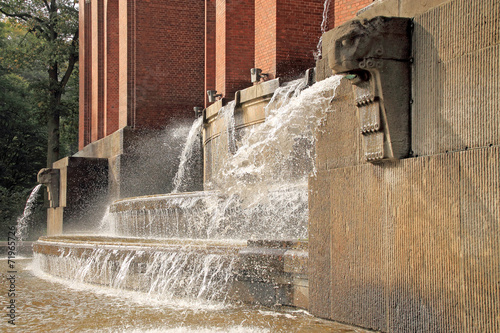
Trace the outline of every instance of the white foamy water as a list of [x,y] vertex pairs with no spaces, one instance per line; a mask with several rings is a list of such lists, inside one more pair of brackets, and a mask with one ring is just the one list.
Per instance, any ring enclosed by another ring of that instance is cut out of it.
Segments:
[[210,250],[187,244],[174,246],[169,249],[157,250],[137,248],[140,244],[124,247],[117,246],[107,247],[60,247],[60,256],[35,254],[33,262],[37,269],[63,279],[67,279],[75,283],[90,283],[121,290],[130,290],[143,292],[158,300],[174,302],[178,299],[192,300],[197,302],[214,301],[224,301],[227,296],[227,290],[233,278],[233,267],[236,260],[236,251]]
[[321,29],[321,35],[318,42],[317,46],[317,50],[314,54],[315,61],[321,58],[322,54],[322,38],[324,33],[325,33],[328,26],[328,14],[331,2],[331,0],[325,0],[323,7],[325,7],[323,9],[322,22],[320,27]]
[[40,188],[41,188],[42,184],[39,184],[33,188],[27,201],[22,215],[17,219],[16,236],[18,241],[22,242],[24,240],[28,237],[28,229],[30,221],[30,218],[33,212],[34,205],[36,201],[38,194]]
[[[266,108],[266,121],[247,129],[238,142],[238,149],[234,154],[230,154],[214,176],[212,187],[217,189],[229,198],[237,197],[241,202],[242,207],[260,207],[264,212],[269,205],[275,216],[265,222],[270,228],[266,231],[280,238],[294,235],[281,234],[274,229],[288,223],[288,212],[294,209],[298,203],[294,194],[302,192],[302,198],[307,203],[307,178],[314,171],[315,145],[315,133],[325,115],[331,99],[341,80],[341,76],[333,76],[306,89],[304,79],[294,81],[278,89]],[[303,222],[306,226],[307,214],[307,204]],[[306,237],[307,233],[300,236]]]
[[194,121],[192,126],[189,132],[182,152],[178,169],[173,181],[174,187],[172,193],[176,193],[181,191],[184,179],[189,165],[189,161],[193,155],[194,149],[196,147],[200,148],[196,144],[200,139],[201,130],[203,125],[203,117],[199,117]]
[[307,239],[308,198],[307,191],[307,178],[314,172],[315,146],[315,133],[323,118],[341,78],[335,75],[306,89],[305,79],[296,80],[278,88],[265,110],[266,114],[265,122],[246,129],[236,135],[234,123],[234,103],[221,109],[218,116],[224,120],[226,129],[223,133],[228,144],[218,148],[218,154],[225,154],[223,161],[214,172],[213,182],[207,186],[217,190],[212,192],[180,193],[150,197],[125,199],[113,205],[110,215],[110,235],[153,238],[250,239]]
[[[35,267],[29,267],[30,260],[19,260],[16,264],[16,323],[15,327],[7,323],[7,317],[0,321],[0,331],[29,333],[101,332],[117,333],[140,332],[150,333],[161,332],[247,332],[251,333],[270,332],[282,333],[297,332],[323,332],[338,333],[361,332],[361,330],[311,317],[306,313],[285,309],[270,309],[252,306],[225,305],[215,302],[191,302],[180,300],[176,302],[160,301],[145,293],[120,290],[82,283],[70,282],[44,273]],[[2,277],[7,274],[7,260],[0,260],[0,273]],[[8,289],[9,279],[1,278],[0,287],[4,290]],[[7,293],[0,293],[0,303],[8,304]]]

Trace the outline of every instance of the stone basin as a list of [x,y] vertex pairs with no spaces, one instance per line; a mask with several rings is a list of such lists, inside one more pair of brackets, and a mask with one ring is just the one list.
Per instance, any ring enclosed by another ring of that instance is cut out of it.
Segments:
[[149,239],[84,235],[63,235],[59,236],[42,237],[33,244],[35,262],[43,272],[63,279],[115,288],[149,293],[155,297],[172,299],[183,298],[251,303],[267,305],[287,305],[308,308],[308,258],[307,241],[285,240],[251,240],[247,241],[191,239]]

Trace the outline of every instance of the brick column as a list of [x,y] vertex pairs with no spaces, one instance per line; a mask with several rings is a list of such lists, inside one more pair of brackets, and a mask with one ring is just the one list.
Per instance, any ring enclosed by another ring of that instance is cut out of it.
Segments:
[[260,68],[265,73],[269,75],[267,79],[274,79],[276,74],[276,67],[277,29],[277,0],[255,0],[255,67]]
[[79,53],[79,70],[80,74],[79,81],[79,96],[80,100],[79,105],[79,149],[82,149],[86,145],[91,142],[91,122],[90,124],[92,101],[92,92],[91,87],[92,77],[91,62],[92,64],[91,21],[91,2],[88,3],[84,0],[80,0],[79,23],[79,38],[80,42]]
[[208,96],[206,95],[206,91],[215,89],[215,72],[216,66],[215,49],[216,27],[216,0],[205,0],[205,78],[204,90],[205,96],[205,107],[209,106],[208,105]]
[[228,99],[232,99],[236,91],[247,87],[251,85],[250,78],[250,70],[254,65],[254,60],[255,46],[254,42],[255,30],[255,0],[216,0],[216,90]]
[[91,25],[92,47],[92,63],[91,67],[92,73],[92,100],[91,123],[91,141],[96,141],[104,136],[104,14],[104,2],[93,0],[91,8]]
[[119,44],[119,15],[118,0],[107,0],[105,4],[105,73],[104,71],[105,79],[105,97],[104,107],[105,111],[104,124],[105,129],[104,131],[105,135],[108,135],[119,129]]

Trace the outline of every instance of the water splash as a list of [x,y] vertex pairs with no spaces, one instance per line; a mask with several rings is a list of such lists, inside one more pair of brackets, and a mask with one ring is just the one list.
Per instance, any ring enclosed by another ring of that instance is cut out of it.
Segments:
[[[178,193],[167,195],[126,199],[113,203],[111,213],[116,234],[120,236],[154,238],[246,239],[288,239],[307,238],[308,199],[307,188],[307,177],[315,171],[315,132],[325,115],[335,90],[340,83],[340,75],[321,81],[306,89],[305,79],[301,79],[288,83],[277,89],[266,108],[266,121],[235,135],[235,152],[229,146],[218,147],[218,154],[225,156],[214,172],[215,176],[209,187],[218,190],[213,192]],[[219,111],[219,117],[225,119],[225,125],[230,124],[229,118],[234,112],[231,108]],[[225,131],[230,137],[231,130]]]
[[197,146],[196,144],[200,139],[201,129],[203,125],[203,117],[199,117],[194,121],[192,126],[189,132],[182,152],[178,169],[173,181],[174,187],[172,193],[177,193],[181,191],[186,172],[189,165],[189,161],[193,155],[194,150]]
[[274,95],[266,108],[266,121],[253,127],[244,134],[238,143],[239,147],[235,154],[228,157],[213,177],[214,187],[229,196],[237,195],[245,202],[244,206],[249,206],[268,203],[269,193],[282,191],[291,188],[306,187],[308,175],[314,172],[315,144],[315,132],[321,123],[335,90],[340,83],[341,76],[333,76],[304,89],[306,85],[304,79],[299,79],[277,89]]
[[228,249],[214,250],[210,251],[207,247],[191,245],[189,243],[159,250],[144,250],[136,249],[132,246],[110,246],[91,248],[60,248],[61,254],[57,256],[35,253],[34,261],[38,269],[52,275],[78,283],[90,283],[122,290],[131,290],[146,293],[156,300],[175,300],[181,298],[198,302],[213,301],[223,302],[228,296],[228,289],[234,276],[233,272],[237,257],[237,252],[229,249],[233,243],[227,243]]
[[316,61],[320,59],[322,55],[322,38],[324,33],[325,33],[328,26],[328,14],[331,1],[332,0],[325,0],[323,7],[323,17],[321,25],[321,35],[318,42],[317,46],[317,50],[318,51],[314,52],[314,57]]
[[31,215],[33,214],[33,211],[39,190],[43,184],[39,184],[33,188],[27,201],[22,215],[17,219],[16,236],[18,241],[21,242],[25,240],[28,236],[28,229]]
[[235,101],[231,101],[226,105],[221,108],[218,113],[218,117],[223,119],[226,130],[225,137],[226,135],[227,144],[229,151],[234,154],[237,149],[236,142],[235,119],[234,114],[236,105]]

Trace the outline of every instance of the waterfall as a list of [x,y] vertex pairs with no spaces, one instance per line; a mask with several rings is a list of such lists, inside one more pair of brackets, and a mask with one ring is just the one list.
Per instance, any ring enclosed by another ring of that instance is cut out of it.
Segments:
[[33,188],[27,201],[22,215],[17,219],[16,235],[17,239],[21,242],[27,238],[28,234],[28,229],[30,220],[29,219],[33,212],[34,205],[39,191],[42,185],[39,184]]
[[320,25],[321,31],[321,36],[319,39],[317,46],[317,50],[314,54],[315,61],[321,58],[322,54],[322,35],[325,33],[328,26],[328,13],[331,1],[332,0],[325,0],[323,7],[323,16],[321,26]]
[[[212,186],[216,191],[209,192],[177,193],[119,200],[111,206],[112,223],[117,236],[154,238],[227,239],[303,239],[308,237],[307,232],[308,207],[307,178],[315,172],[315,132],[325,115],[330,100],[340,82],[341,76],[333,76],[307,88],[304,79],[289,82],[276,90],[265,110],[266,120],[238,134],[237,143],[234,132],[234,105],[221,109],[218,116],[224,120],[224,125],[230,127],[222,133],[228,136],[228,146],[221,147],[218,153],[227,155],[216,173]],[[223,146],[226,141],[224,137],[220,141]],[[193,134],[197,126],[193,125]],[[231,140],[235,149],[231,149]]]
[[[39,269],[58,277],[74,281],[78,283],[90,283],[118,289],[144,292],[159,300],[171,300],[182,298],[194,300],[223,301],[227,295],[229,284],[233,277],[233,272],[237,257],[237,249],[241,244],[235,245],[230,243],[226,244],[227,248],[216,249],[214,245],[205,245],[184,243],[179,246],[157,250],[139,246],[134,249],[117,246],[111,246],[103,245],[92,248],[88,247],[82,250],[64,246],[58,248],[61,254],[57,256],[35,253],[35,261]],[[228,248],[236,245],[236,250]]]
[[189,132],[182,152],[178,169],[173,181],[174,187],[172,193],[176,193],[180,191],[189,163],[188,163],[191,158],[192,157],[196,142],[200,139],[201,129],[203,125],[203,117],[199,117],[194,121],[192,126]]

